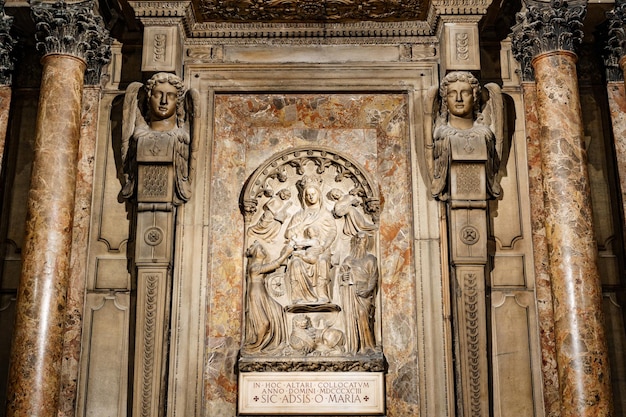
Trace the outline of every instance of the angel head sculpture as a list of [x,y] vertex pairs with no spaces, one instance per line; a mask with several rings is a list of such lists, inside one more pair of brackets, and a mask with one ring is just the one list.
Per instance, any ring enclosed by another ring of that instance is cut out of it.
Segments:
[[[486,162],[487,192],[489,197],[496,198],[500,195],[501,189],[497,178],[502,154],[502,146],[504,133],[502,93],[499,86],[493,83],[487,84],[483,90],[476,76],[466,71],[455,71],[447,74],[442,80],[439,87],[434,86],[429,89],[426,98],[426,119],[425,134],[425,148],[431,186],[431,193],[435,199],[445,200],[449,199],[449,168],[454,157],[452,149],[459,149],[466,154],[464,158],[471,159],[471,153],[475,151],[478,159],[484,158]],[[480,155],[480,149],[484,149],[486,144],[486,155]]]
[[199,105],[198,92],[193,89],[186,89],[182,80],[178,76],[168,73],[157,73],[148,80],[145,85],[138,82],[132,82],[126,90],[123,110],[124,114],[122,130],[121,152],[125,181],[121,195],[127,199],[135,198],[137,191],[137,173],[139,165],[162,164],[171,163],[174,171],[174,193],[166,198],[177,205],[188,201],[191,196],[191,184],[195,167],[195,155],[198,144],[198,133],[197,118],[199,114]]

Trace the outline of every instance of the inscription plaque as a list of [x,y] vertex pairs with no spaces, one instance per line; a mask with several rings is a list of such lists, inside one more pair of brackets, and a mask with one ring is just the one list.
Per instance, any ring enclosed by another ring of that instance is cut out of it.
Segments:
[[321,415],[384,415],[384,377],[383,372],[243,372],[239,374],[239,414],[244,415]]

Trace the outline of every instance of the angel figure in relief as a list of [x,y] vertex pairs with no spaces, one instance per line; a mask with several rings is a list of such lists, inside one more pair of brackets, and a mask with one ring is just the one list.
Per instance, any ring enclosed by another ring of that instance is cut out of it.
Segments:
[[123,111],[124,113],[121,150],[125,181],[122,191],[122,197],[130,199],[137,193],[137,168],[138,162],[150,165],[168,163],[173,164],[174,174],[174,194],[171,199],[175,206],[188,201],[191,196],[191,183],[195,166],[195,155],[199,140],[198,139],[199,96],[197,91],[193,89],[186,90],[181,78],[171,73],[157,73],[144,84],[137,82],[131,83],[126,90]]
[[497,198],[500,194],[501,190],[497,176],[502,155],[502,148],[504,132],[502,94],[499,86],[493,83],[487,84],[483,91],[475,75],[465,71],[454,71],[444,77],[439,88],[435,86],[428,90],[426,101],[426,118],[433,121],[425,127],[427,159],[431,178],[431,195],[441,200],[447,200],[449,196],[449,172],[453,149],[458,150],[457,154],[464,154],[463,158],[470,158],[473,152],[479,153],[479,148],[484,149],[483,142],[486,146],[486,160],[487,192],[490,198]]

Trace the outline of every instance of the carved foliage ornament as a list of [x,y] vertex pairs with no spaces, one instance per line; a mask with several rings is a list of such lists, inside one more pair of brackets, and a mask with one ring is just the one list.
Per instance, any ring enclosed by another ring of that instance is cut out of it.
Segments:
[[89,71],[94,72],[98,78],[102,66],[109,62],[110,56],[110,45],[112,40],[104,26],[101,16],[94,14],[95,4],[93,0],[88,0],[83,2],[73,3],[60,2],[52,3],[46,3],[38,1],[31,2],[31,13],[36,26],[37,49],[44,55],[56,53],[61,54],[71,55],[86,61]]
[[622,77],[619,62],[626,54],[626,0],[615,0],[614,9],[606,13],[607,20],[606,37],[607,38],[604,53],[604,62],[607,72],[607,79],[614,81],[619,81]]
[[226,22],[308,22],[312,21],[321,22],[340,22],[365,20],[370,21],[388,21],[421,20],[425,15],[426,8],[421,0],[396,1],[382,0],[245,0],[241,1],[231,0],[195,0],[196,7],[200,10],[203,21]]
[[525,0],[526,10],[517,14],[517,24],[513,27],[512,46],[515,58],[522,64],[524,80],[532,79],[532,71],[531,62],[533,58],[542,53],[560,50],[573,52],[582,43],[583,33],[583,21],[586,15],[587,7],[587,0],[553,0],[546,2],[531,0]]
[[11,74],[14,68],[14,59],[11,54],[17,41],[13,39],[10,34],[10,29],[13,21],[13,17],[6,15],[4,11],[5,0],[0,0],[0,84],[4,84],[7,85],[11,83]]

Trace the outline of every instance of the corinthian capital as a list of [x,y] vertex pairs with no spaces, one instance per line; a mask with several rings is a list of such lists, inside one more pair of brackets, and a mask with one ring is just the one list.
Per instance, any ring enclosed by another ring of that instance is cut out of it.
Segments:
[[11,76],[14,66],[14,61],[11,54],[16,42],[10,35],[10,29],[13,21],[13,17],[6,15],[4,11],[5,0],[0,0],[0,84],[7,85],[11,84]]
[[514,54],[517,60],[521,62],[525,71],[529,66],[533,58],[543,53],[555,51],[567,51],[575,53],[575,49],[582,43],[583,33],[583,21],[586,14],[587,6],[587,0],[553,0],[549,2],[534,0],[524,0],[525,10],[517,14],[517,23],[513,28],[512,45]]
[[108,61],[110,54],[110,47],[111,39],[104,26],[102,18],[94,13],[94,0],[88,0],[75,3],[67,3],[63,1],[52,3],[37,1],[31,1],[31,11],[33,19],[36,24],[37,49],[44,55],[51,54],[66,54],[82,59],[92,68],[97,63],[99,67]]
[[619,62],[626,54],[626,0],[616,0],[613,9],[606,13],[607,21],[606,33],[605,34],[606,44],[604,50],[604,56],[605,66],[607,73],[607,78],[612,81],[619,81],[622,77]]

